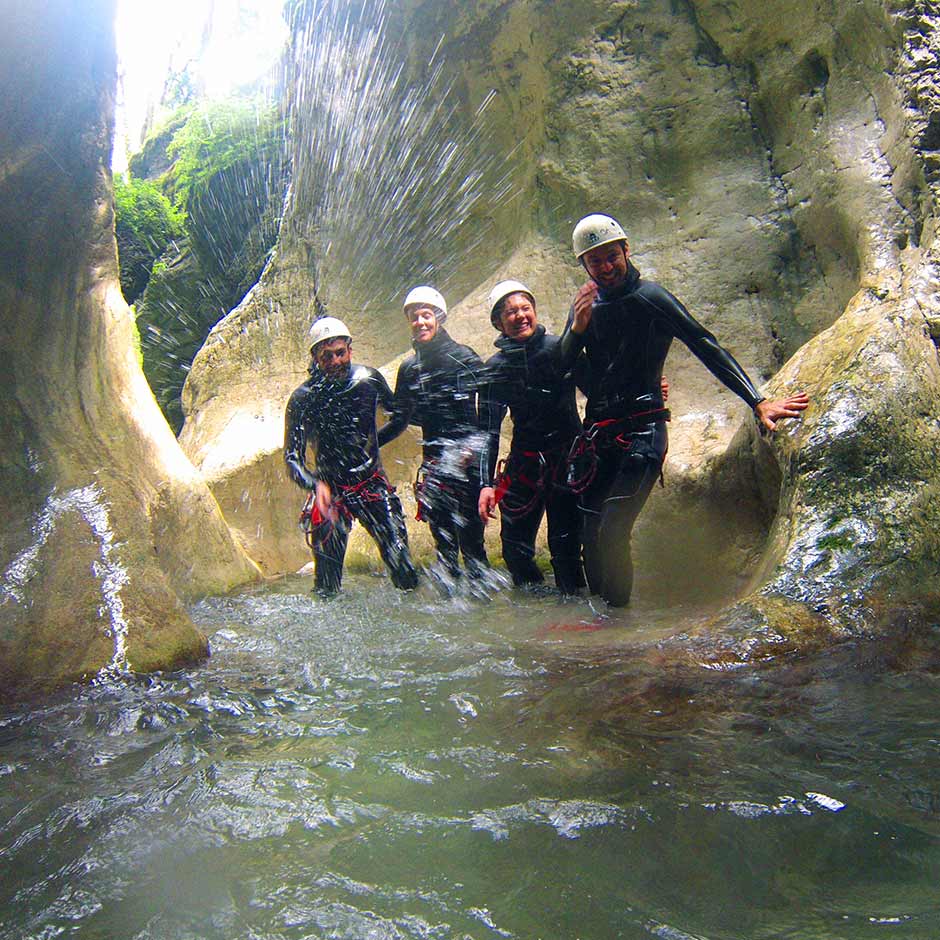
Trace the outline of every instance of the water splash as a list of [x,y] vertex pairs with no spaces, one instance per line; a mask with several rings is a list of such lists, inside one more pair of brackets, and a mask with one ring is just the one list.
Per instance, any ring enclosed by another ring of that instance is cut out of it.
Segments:
[[494,145],[487,110],[496,93],[490,92],[472,115],[464,107],[446,67],[442,36],[417,77],[409,65],[416,55],[389,26],[389,8],[385,0],[352,5],[343,0],[310,0],[294,18],[292,55],[295,72],[289,129],[294,143],[289,216],[300,238],[312,247],[318,296],[330,307],[384,311],[397,306],[407,285],[427,281],[446,289],[463,263],[492,237],[492,216],[498,207],[518,195],[516,152]]
[[71,512],[78,512],[91,529],[100,546],[99,559],[92,564],[92,572],[101,584],[102,603],[99,609],[99,616],[108,618],[110,625],[108,634],[113,640],[114,650],[110,662],[99,671],[96,681],[102,681],[128,673],[126,646],[128,628],[121,591],[129,581],[128,571],[116,558],[114,534],[110,526],[108,505],[96,483],[58,495],[53,491],[32,529],[35,540],[16,556],[6,570],[0,583],[0,606],[12,601],[22,607],[28,604],[26,590],[29,583],[37,573],[40,553],[51,537],[60,518]]

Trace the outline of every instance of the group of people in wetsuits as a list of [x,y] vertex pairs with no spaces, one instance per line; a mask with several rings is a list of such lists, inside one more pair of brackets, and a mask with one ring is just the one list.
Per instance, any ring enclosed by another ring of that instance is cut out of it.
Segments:
[[[719,380],[748,403],[760,423],[771,432],[780,419],[798,417],[809,403],[804,392],[775,400],[764,399],[732,355],[664,287],[642,278],[630,259],[630,246],[622,226],[610,216],[595,214],[580,220],[573,232],[573,252],[591,278],[577,291],[562,336],[550,336],[538,322],[535,294],[519,280],[498,283],[489,296],[490,320],[499,334],[496,353],[485,364],[471,348],[457,343],[446,332],[447,304],[439,292],[425,285],[410,290],[402,306],[410,325],[414,351],[399,367],[394,394],[377,369],[351,363],[352,337],[342,321],[321,316],[312,326],[309,377],[292,395],[286,409],[285,460],[292,479],[309,493],[303,519],[315,561],[315,590],[326,597],[339,591],[350,523],[357,518],[375,540],[396,588],[413,589],[420,579],[409,552],[402,506],[382,467],[379,450],[412,423],[421,426],[423,459],[416,483],[419,517],[430,525],[441,569],[454,578],[461,576],[460,555],[470,577],[480,577],[489,566],[484,544],[484,527],[500,508],[503,557],[515,585],[539,584],[544,578],[535,560],[535,539],[542,520],[547,515],[549,553],[558,591],[574,595],[586,587],[616,607],[628,603],[634,582],[629,540],[635,522],[661,472],[667,445],[663,365],[673,339],[681,340]],[[499,461],[500,427],[508,411],[514,427],[508,456]],[[576,406],[576,389],[587,395],[583,421]],[[391,416],[380,430],[375,419],[378,405]],[[306,465],[307,444],[315,446],[315,468]]]

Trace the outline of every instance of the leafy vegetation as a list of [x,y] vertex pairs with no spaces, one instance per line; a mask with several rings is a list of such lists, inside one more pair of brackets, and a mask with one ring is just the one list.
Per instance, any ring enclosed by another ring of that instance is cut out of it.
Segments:
[[[277,109],[269,104],[253,100],[232,99],[199,106],[188,105],[181,109],[186,118],[173,135],[166,152],[173,162],[167,176],[168,188],[178,209],[187,213],[198,195],[217,174],[248,163],[280,163],[283,140],[281,119]],[[173,116],[179,121],[180,112]]]
[[[183,422],[179,395],[191,362],[211,328],[238,303],[257,280],[275,240],[286,181],[282,126],[277,109],[254,100],[236,99],[212,103],[188,104],[178,109],[148,139],[141,152],[131,159],[132,172],[153,177],[147,185],[158,191],[181,231],[181,236],[164,243],[164,251],[148,259],[145,288],[136,307],[146,375],[170,423],[177,431]],[[125,256],[121,255],[123,284]]]
[[183,215],[153,182],[116,175],[114,179],[115,225],[119,256],[121,288],[128,303],[133,303],[143,291],[150,277],[154,263],[163,253],[171,241],[182,236],[184,229]]

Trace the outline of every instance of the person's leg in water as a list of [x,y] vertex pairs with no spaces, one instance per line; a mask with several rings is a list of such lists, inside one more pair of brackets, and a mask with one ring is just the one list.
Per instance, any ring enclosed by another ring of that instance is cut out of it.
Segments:
[[348,506],[376,543],[383,561],[390,572],[392,583],[401,590],[410,590],[418,585],[418,574],[410,555],[403,512],[400,501],[396,494],[390,492],[377,499],[357,501]]
[[[544,505],[540,496],[523,512],[517,515],[501,505],[501,530],[500,534],[504,559],[515,586],[543,583],[544,575],[535,562],[535,539],[543,515]],[[520,482],[511,485],[506,497],[516,496],[508,506],[523,505],[533,499],[533,490]],[[517,488],[517,493],[513,494],[513,488]]]
[[460,548],[467,571],[472,577],[478,577],[491,566],[484,545],[484,527],[477,510],[479,487],[478,478],[471,476],[470,480],[460,482],[457,489],[456,511],[457,535]]
[[500,535],[504,560],[515,586],[544,583],[544,575],[535,562],[535,540],[544,512],[544,495],[541,484],[543,465],[531,458],[511,451],[508,459],[506,471],[510,482],[499,505],[501,521]]
[[577,496],[564,489],[553,487],[546,495],[546,511],[548,526],[548,543],[557,588],[562,594],[573,595],[586,585],[582,564],[582,516]]
[[593,487],[582,502],[585,514],[584,558],[586,574],[591,591],[601,596],[612,606],[624,606],[629,603],[633,584],[633,567],[631,547],[632,528],[650,494],[659,474],[659,466],[645,460],[634,465],[627,464],[616,474],[611,486],[602,490]]
[[645,432],[636,435],[630,450],[624,450],[613,442],[600,453],[597,477],[580,501],[584,516],[584,567],[590,589],[614,606],[624,606],[629,603],[633,584],[633,568],[631,546],[632,528],[660,475],[668,444],[666,425],[661,421]]
[[422,515],[427,519],[436,549],[438,562],[451,578],[460,578],[457,506],[457,495],[451,481],[442,479],[429,472],[425,478],[420,497]]
[[315,578],[315,593],[323,597],[330,597],[339,592],[341,585],[344,560],[348,539],[348,526],[345,519],[341,519],[338,524],[330,525],[326,537],[314,546]]

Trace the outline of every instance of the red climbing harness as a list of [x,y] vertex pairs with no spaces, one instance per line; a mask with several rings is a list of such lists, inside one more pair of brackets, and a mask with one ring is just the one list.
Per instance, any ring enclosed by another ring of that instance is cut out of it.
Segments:
[[[338,493],[334,495],[331,504],[338,516],[347,527],[351,525],[354,518],[349,506],[386,500],[396,490],[381,471],[375,471],[371,476],[357,484],[351,485],[337,484]],[[299,519],[299,524],[303,531],[308,547],[313,550],[327,539],[334,523],[331,519],[323,517],[316,503],[315,490],[307,494]]]
[[[533,511],[543,498],[546,490],[551,486],[556,485],[560,468],[564,465],[563,451],[522,451],[511,453],[508,459],[501,460],[498,464],[495,485],[495,497],[501,513],[512,519],[520,518]],[[507,503],[505,498],[514,483],[521,483],[530,491],[530,495],[520,503]],[[533,475],[526,472],[531,464],[536,463],[537,473]],[[512,471],[518,465],[518,471]]]
[[[588,425],[573,441],[566,460],[566,486],[573,493],[581,495],[590,487],[596,477],[598,469],[598,447],[617,447],[625,452],[634,449],[637,434],[647,429],[650,424],[660,421],[670,421],[671,415],[667,408],[657,408],[632,414],[623,418],[607,419]],[[663,484],[662,469],[659,481]]]
[[390,483],[384,473],[380,470],[376,470],[371,476],[357,484],[351,485],[337,485],[340,492],[339,498],[344,504],[355,503],[368,503],[388,500],[389,495],[395,493],[395,488]]

